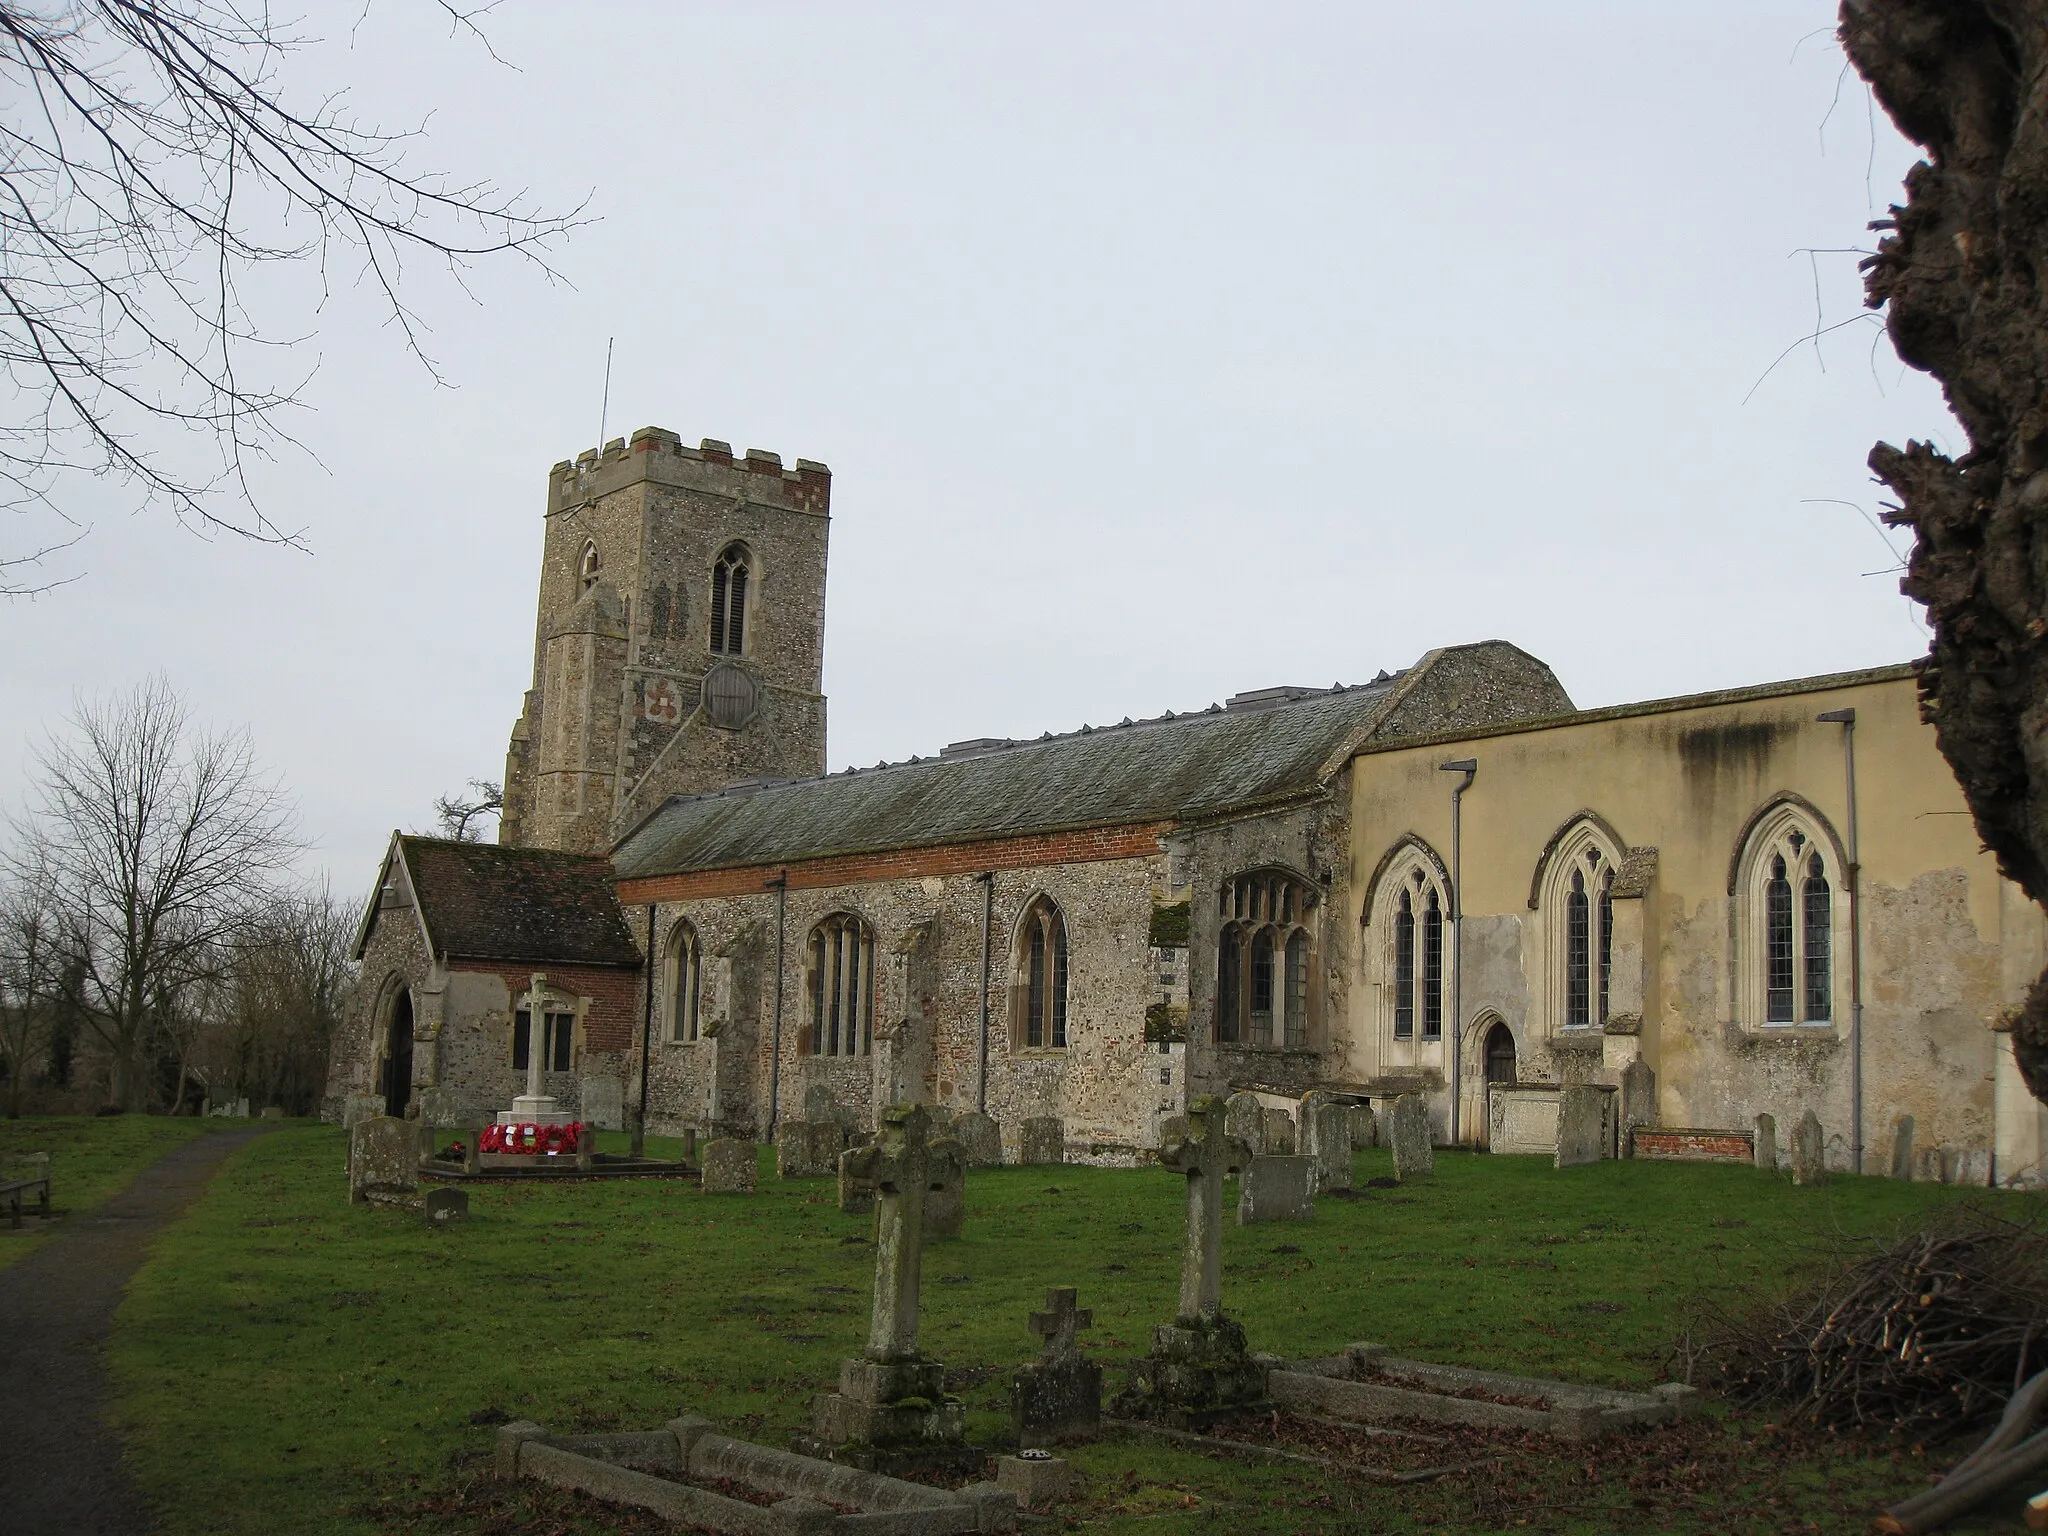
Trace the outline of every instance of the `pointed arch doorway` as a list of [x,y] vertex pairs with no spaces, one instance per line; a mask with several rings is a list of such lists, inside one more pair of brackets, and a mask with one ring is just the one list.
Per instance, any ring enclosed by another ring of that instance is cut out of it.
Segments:
[[1491,1094],[1496,1085],[1512,1085],[1516,1080],[1518,1064],[1515,1043],[1512,1033],[1503,1021],[1496,1019],[1484,1033],[1482,1044],[1486,1101],[1482,1108],[1481,1124],[1487,1128],[1489,1144],[1491,1132]]
[[400,988],[392,1008],[385,1051],[382,1089],[387,1115],[403,1118],[411,1096],[413,1069],[413,1008],[409,989]]

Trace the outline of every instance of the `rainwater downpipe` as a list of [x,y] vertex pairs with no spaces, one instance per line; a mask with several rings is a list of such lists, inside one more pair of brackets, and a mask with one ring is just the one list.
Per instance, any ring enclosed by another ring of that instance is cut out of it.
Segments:
[[1863,995],[1861,969],[1860,862],[1854,743],[1856,712],[1852,707],[1818,714],[1817,722],[1843,725],[1843,734],[1847,811],[1847,842],[1852,1010],[1851,1020],[1852,1170],[1860,1175],[1864,1170],[1864,1109],[1862,1033]]
[[770,1141],[774,1140],[779,1112],[779,1088],[784,990],[784,968],[787,874],[785,870],[764,882],[764,889],[773,889],[777,893],[775,976],[773,999],[771,1045],[771,1074],[770,1078],[767,1134]]
[[647,908],[648,954],[641,1048],[641,1081],[639,1095],[639,1119],[643,1137],[649,1100],[649,1079],[651,1067],[651,1025],[656,977],[655,941],[657,906],[651,902]]
[[1463,1022],[1462,995],[1462,797],[1476,779],[1477,761],[1469,758],[1439,764],[1439,771],[1463,773],[1462,781],[1453,788],[1451,806],[1452,835],[1451,906],[1452,932],[1452,967],[1450,1053],[1450,1141],[1452,1146],[1459,1146],[1462,1095],[1461,1048]]
[[975,877],[984,887],[984,909],[981,936],[979,1007],[979,1044],[977,1110],[986,1115],[990,1020],[989,1001],[989,971],[991,955],[991,936],[993,889],[993,871],[980,873]]

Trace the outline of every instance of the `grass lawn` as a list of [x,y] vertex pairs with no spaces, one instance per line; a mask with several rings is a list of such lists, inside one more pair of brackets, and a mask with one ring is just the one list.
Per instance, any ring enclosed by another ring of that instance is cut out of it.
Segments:
[[[473,1189],[470,1222],[435,1230],[402,1213],[346,1206],[341,1132],[292,1127],[243,1148],[134,1281],[113,1345],[119,1411],[141,1481],[172,1533],[598,1530],[590,1505],[491,1485],[483,1461],[500,1414],[568,1430],[652,1429],[681,1411],[702,1411],[729,1431],[784,1444],[865,1335],[872,1271],[869,1219],[840,1215],[830,1181],[764,1179],[758,1197],[707,1197],[683,1182]],[[1440,1154],[1434,1182],[1319,1203],[1314,1222],[1226,1229],[1224,1299],[1261,1350],[1301,1357],[1369,1338],[1438,1360],[1632,1386],[1659,1380],[1688,1298],[1783,1285],[1790,1270],[1856,1237],[1887,1234],[1964,1192],[1867,1178],[1806,1190],[1738,1168],[1619,1162],[1558,1173],[1541,1160]],[[1304,1467],[1263,1467],[1116,1436],[1070,1453],[1089,1481],[1070,1517],[1102,1531],[1497,1530],[1854,1530],[1963,1450],[1845,1446],[1721,1415],[1584,1449],[1506,1435],[1450,1448],[1505,1457],[1484,1472],[1392,1489]],[[1181,1180],[1165,1172],[1033,1167],[973,1173],[967,1236],[926,1249],[924,1348],[955,1370],[977,1440],[1004,1431],[1007,1370],[1036,1351],[1025,1320],[1050,1284],[1076,1284],[1096,1323],[1083,1340],[1108,1367],[1141,1351],[1175,1304],[1183,1200]],[[1359,1154],[1360,1179],[1391,1171],[1384,1151]]]
[[214,1129],[245,1128],[252,1122],[209,1118],[176,1118],[135,1114],[115,1116],[58,1116],[0,1120],[0,1155],[39,1152],[51,1153],[52,1209],[60,1219],[47,1223],[25,1211],[22,1230],[13,1232],[0,1217],[0,1269],[9,1265],[64,1225],[64,1220],[94,1208],[127,1186],[141,1169],[176,1146]]

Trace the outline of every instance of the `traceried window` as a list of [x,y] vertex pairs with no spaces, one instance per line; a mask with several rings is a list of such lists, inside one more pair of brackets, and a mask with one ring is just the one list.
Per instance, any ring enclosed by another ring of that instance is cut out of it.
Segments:
[[1444,1034],[1448,977],[1447,931],[1450,908],[1448,885],[1438,860],[1419,840],[1410,838],[1389,855],[1377,877],[1366,908],[1367,955],[1378,954],[1379,990],[1392,1038],[1398,1042],[1439,1042]]
[[688,922],[678,921],[672,930],[668,944],[664,971],[665,1013],[669,1029],[668,1038],[674,1043],[691,1043],[700,1039],[701,971],[701,953],[696,932]]
[[1068,944],[1063,918],[1055,902],[1042,894],[1028,904],[1017,929],[1013,992],[1012,1043],[1022,1049],[1064,1049],[1067,1042]]
[[579,591],[586,592],[596,584],[600,570],[600,557],[594,541],[587,541],[583,549],[579,562]]
[[1613,982],[1614,948],[1613,883],[1621,849],[1600,820],[1589,813],[1568,824],[1546,849],[1536,901],[1543,911],[1550,936],[1550,991],[1553,1025],[1568,1030],[1601,1029],[1608,1021]]
[[714,567],[711,598],[711,651],[736,656],[744,654],[747,632],[746,623],[752,559],[744,544],[732,544],[722,552]]
[[1834,1016],[1835,888],[1833,843],[1811,810],[1787,800],[1761,816],[1739,857],[1734,886],[1744,956],[1738,1009],[1745,1020],[1776,1026],[1831,1023]]
[[1283,871],[1262,869],[1227,882],[1221,890],[1215,1040],[1263,1048],[1309,1049],[1315,946],[1311,915],[1321,897],[1312,887]]
[[841,913],[825,918],[811,932],[807,961],[810,1020],[800,1046],[806,1053],[827,1056],[864,1056],[871,1053],[875,952],[872,930],[857,916]]
[[[571,1011],[547,1007],[543,1009],[542,1068],[543,1072],[567,1072],[573,1069],[573,1034],[574,1016]],[[529,1068],[532,1033],[530,1011],[523,1006],[515,1013],[512,1042],[512,1067],[524,1072]]]

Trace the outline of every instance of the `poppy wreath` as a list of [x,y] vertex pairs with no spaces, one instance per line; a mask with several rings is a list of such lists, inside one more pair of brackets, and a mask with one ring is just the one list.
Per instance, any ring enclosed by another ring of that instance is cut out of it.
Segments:
[[484,1128],[479,1139],[479,1151],[493,1153],[527,1155],[574,1153],[581,1149],[589,1129],[583,1122],[544,1126],[531,1123],[490,1125]]

